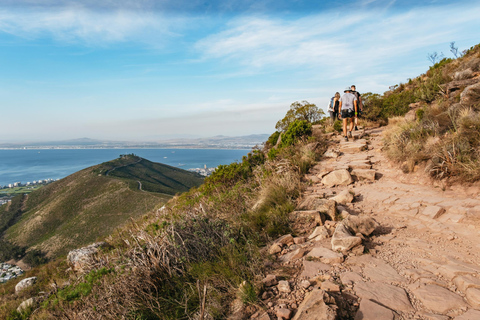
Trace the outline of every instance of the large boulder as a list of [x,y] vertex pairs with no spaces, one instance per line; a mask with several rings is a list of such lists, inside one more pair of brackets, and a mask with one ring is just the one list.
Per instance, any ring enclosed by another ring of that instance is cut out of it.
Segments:
[[67,256],[67,262],[74,271],[80,272],[84,272],[90,266],[94,265],[97,261],[97,254],[100,248],[107,246],[107,243],[103,242],[98,242],[85,247],[79,249],[75,249],[69,252]]
[[352,190],[353,191],[346,189],[330,199],[333,200],[337,203],[340,204],[345,204],[350,203],[353,201],[354,197],[354,191]]
[[344,169],[339,169],[341,170],[337,170],[330,172],[330,173],[323,177],[322,182],[326,187],[332,187],[341,185],[345,186],[350,184],[354,181],[353,180],[348,170]]
[[[322,213],[329,216],[334,222],[336,219],[336,201],[332,200],[320,198],[317,196],[308,196],[297,206],[297,210],[316,211]],[[320,215],[320,220],[322,220],[321,217]],[[315,220],[317,221],[317,217]]]
[[17,293],[25,289],[26,288],[33,286],[36,282],[37,281],[37,277],[29,277],[31,278],[26,278],[20,281],[15,287],[15,292]]
[[333,235],[331,242],[332,246],[332,250],[337,251],[344,251],[349,250],[354,247],[362,243],[362,238],[352,235],[347,228],[342,222],[338,224]]
[[480,102],[480,82],[477,82],[477,83],[467,86],[463,91],[460,96],[460,100],[462,104],[467,105],[472,105],[476,103]]
[[336,306],[330,306],[325,303],[324,298],[324,294],[325,294],[323,290],[314,289],[305,296],[305,298],[298,308],[297,312],[292,320],[335,320],[337,317]]
[[24,301],[17,307],[17,311],[18,313],[22,313],[28,309],[34,308],[33,307],[36,303],[37,302],[37,298],[33,297],[34,298],[30,298]]
[[374,219],[366,215],[357,215],[359,216],[352,215],[348,215],[343,221],[342,219],[342,224],[344,224],[353,235],[357,235],[355,234],[360,233],[365,236],[369,236],[376,228],[378,224]]

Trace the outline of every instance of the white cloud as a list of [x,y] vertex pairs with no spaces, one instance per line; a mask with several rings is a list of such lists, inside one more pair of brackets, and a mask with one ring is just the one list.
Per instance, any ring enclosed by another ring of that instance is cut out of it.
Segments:
[[101,46],[113,43],[132,41],[133,42],[142,42],[157,46],[161,46],[161,40],[167,37],[178,36],[173,30],[187,24],[181,16],[171,16],[167,17],[159,13],[119,9],[106,11],[95,11],[87,9],[82,6],[71,5],[62,7],[48,9],[44,8],[20,8],[0,9],[0,33],[6,33],[31,40],[41,38],[50,38],[63,43],[79,43],[88,45]]
[[447,43],[460,34],[480,29],[480,5],[468,6],[450,5],[452,6],[426,7],[416,8],[406,12],[370,10],[361,12],[357,11],[336,13],[326,12],[295,20],[283,20],[266,17],[245,17],[236,19],[223,31],[205,38],[196,44],[197,49],[205,59],[222,59],[228,62],[238,62],[247,67],[254,69],[284,69],[301,67],[319,70],[335,77],[335,70],[343,76],[357,72],[365,72],[374,68],[383,68],[382,64],[391,64],[400,57],[417,52],[422,52],[422,57],[426,56],[426,48],[435,45]]

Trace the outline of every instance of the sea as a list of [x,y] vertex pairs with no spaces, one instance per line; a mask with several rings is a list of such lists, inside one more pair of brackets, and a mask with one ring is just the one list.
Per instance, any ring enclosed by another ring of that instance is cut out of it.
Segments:
[[223,164],[229,164],[240,160],[252,150],[242,149],[17,149],[9,150],[0,150],[0,187],[17,182],[24,183],[49,179],[60,179],[85,168],[118,158],[121,154],[134,154],[153,162],[157,162],[184,169],[205,168],[203,167],[213,168]]

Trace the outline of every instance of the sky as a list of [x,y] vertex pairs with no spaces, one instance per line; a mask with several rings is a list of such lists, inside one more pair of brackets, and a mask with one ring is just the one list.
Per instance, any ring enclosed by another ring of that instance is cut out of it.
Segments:
[[7,142],[74,139],[79,138],[138,141],[148,141],[182,137],[235,136],[275,132],[275,123],[283,117],[293,102],[306,100],[325,110],[331,96],[355,83],[359,92],[383,93],[392,85],[407,81],[427,71],[431,64],[427,57],[432,52],[443,52],[446,57],[453,57],[448,45],[453,41],[460,51],[480,43],[480,1],[346,0],[342,1],[286,0],[100,0],[0,0],[0,141]]

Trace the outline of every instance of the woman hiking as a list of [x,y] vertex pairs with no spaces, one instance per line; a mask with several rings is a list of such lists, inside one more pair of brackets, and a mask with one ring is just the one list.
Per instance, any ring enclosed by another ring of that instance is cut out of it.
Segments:
[[332,97],[330,101],[328,110],[332,121],[332,126],[338,118],[339,112],[339,107],[340,93],[338,92],[336,92],[334,97]]

